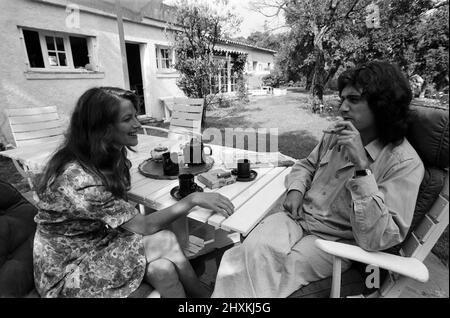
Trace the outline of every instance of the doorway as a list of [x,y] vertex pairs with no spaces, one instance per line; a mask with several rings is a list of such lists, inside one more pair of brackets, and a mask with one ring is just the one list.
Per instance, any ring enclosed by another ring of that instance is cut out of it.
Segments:
[[141,102],[140,109],[137,110],[137,115],[145,115],[145,110],[144,95],[143,86],[142,73],[140,53],[140,45],[133,43],[126,43],[126,53],[127,57],[128,71],[130,86],[130,90],[134,91],[140,98]]

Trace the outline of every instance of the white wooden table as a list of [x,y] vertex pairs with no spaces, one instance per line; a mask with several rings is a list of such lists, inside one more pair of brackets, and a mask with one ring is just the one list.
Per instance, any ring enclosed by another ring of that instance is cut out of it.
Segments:
[[[266,165],[266,167],[258,168],[252,167],[258,174],[255,180],[248,182],[239,182],[217,189],[210,190],[196,180],[197,184],[203,187],[205,192],[217,192],[229,198],[235,206],[235,213],[227,218],[210,210],[198,207],[194,208],[188,215],[187,219],[181,219],[174,223],[175,230],[189,256],[199,255],[213,248],[221,247],[239,241],[241,236],[246,236],[253,228],[270,210],[282,196],[285,192],[284,180],[291,168]],[[131,188],[128,193],[129,199],[135,202],[157,210],[170,206],[176,202],[170,195],[170,190],[178,184],[178,180],[164,180],[148,178],[139,173],[138,168],[139,164],[150,157],[150,151],[158,145],[178,148],[177,141],[155,136],[138,135],[139,142],[136,153],[129,152],[129,158],[132,162],[131,175]],[[21,149],[17,148],[0,153],[2,155],[17,160],[26,165],[33,171],[38,172],[45,164],[56,149],[59,144],[55,142]],[[229,168],[241,158],[247,158],[256,163],[259,153],[215,145],[210,145],[213,152],[212,156],[215,162],[212,169],[223,168]],[[210,229],[203,232],[203,237],[197,237],[190,235],[189,223],[195,223],[202,233],[202,229],[197,224],[209,225]],[[211,228],[215,230],[211,232]]]

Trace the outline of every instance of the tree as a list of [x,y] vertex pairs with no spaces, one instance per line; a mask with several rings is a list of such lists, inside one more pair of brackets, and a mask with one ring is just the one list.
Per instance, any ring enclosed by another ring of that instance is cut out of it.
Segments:
[[368,3],[366,0],[333,0],[325,1],[311,0],[299,1],[293,0],[288,3],[285,9],[286,20],[288,24],[295,26],[295,29],[304,32],[303,37],[309,37],[312,42],[312,51],[305,61],[313,65],[311,84],[310,90],[313,97],[313,110],[316,104],[323,104],[323,93],[325,85],[334,75],[343,63],[343,60],[348,58],[354,44],[356,39],[350,37],[351,32],[347,32],[354,26],[353,20],[357,14],[359,17]]
[[417,43],[416,49],[418,57],[415,62],[415,72],[421,75],[429,83],[433,83],[436,89],[440,90],[449,86],[449,79],[448,75],[449,65],[449,9],[448,5],[438,7],[429,12],[425,22],[420,24],[416,37]]
[[[323,93],[325,85],[334,75],[342,64],[353,44],[352,40],[346,40],[341,45],[341,38],[346,35],[345,30],[351,27],[355,14],[362,13],[370,0],[279,0],[273,1],[259,0],[259,9],[270,7],[278,9],[276,14],[280,11],[284,12],[287,25],[291,27],[291,39],[296,38],[295,42],[287,56],[293,57],[301,64],[296,68],[301,70],[306,77],[308,87],[313,97],[313,104],[323,104]],[[345,48],[345,44],[350,47]]]
[[449,31],[448,14],[448,1],[438,2],[431,0],[386,0],[379,3],[380,19],[380,28],[376,29],[365,28],[358,30],[353,30],[354,35],[361,39],[366,39],[368,45],[359,49],[360,55],[366,59],[381,59],[393,62],[399,65],[406,74],[410,77],[416,74],[421,75],[428,83],[432,83],[438,90],[448,85],[448,35]]
[[310,91],[313,71],[314,69],[314,61],[308,57],[313,50],[313,38],[308,34],[304,34],[301,36],[297,36],[296,33],[291,31],[286,36],[285,40],[281,43],[281,47],[276,56],[275,64],[275,68],[278,69],[280,74],[284,74],[285,78],[284,79],[285,82],[291,81],[295,82],[299,82],[305,79],[306,81],[306,89]]
[[205,116],[207,104],[206,96],[211,92],[211,74],[217,74],[223,62],[214,58],[215,48],[219,40],[224,37],[240,23],[239,19],[229,9],[227,0],[206,1],[202,2],[191,0],[177,0],[175,4],[176,10],[176,20],[175,24],[170,25],[170,30],[175,33],[174,49],[175,51],[175,62],[174,66],[180,73],[178,84],[188,97],[199,98],[205,98],[205,105],[203,112],[202,125],[206,125]]
[[267,30],[263,32],[260,31],[256,31],[252,33],[247,37],[246,42],[248,44],[277,51],[279,51],[281,47],[283,42],[285,41],[286,35],[281,33],[274,34]]
[[259,0],[257,8],[277,8],[276,13],[283,12],[290,31],[278,54],[277,62],[283,73],[291,79],[296,80],[301,76],[306,79],[306,85],[313,95],[313,103],[322,103],[322,95],[324,87],[343,70],[368,60],[381,59],[393,62],[399,65],[407,75],[420,74],[439,89],[448,86],[448,1],[424,0],[300,0]]

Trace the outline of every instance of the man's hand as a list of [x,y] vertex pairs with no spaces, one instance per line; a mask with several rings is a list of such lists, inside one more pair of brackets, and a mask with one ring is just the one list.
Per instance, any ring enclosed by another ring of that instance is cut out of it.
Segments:
[[300,191],[294,190],[290,190],[292,191],[289,191],[283,204],[283,207],[297,220],[300,216],[300,210],[302,207],[303,195]]
[[191,202],[193,206],[199,206],[208,209],[210,209],[226,217],[230,216],[234,211],[234,206],[232,202],[226,197],[218,193],[212,193],[194,192],[187,197]]
[[335,132],[336,136],[330,145],[330,149],[337,146],[339,151],[343,149],[347,156],[349,161],[355,164],[356,171],[357,170],[367,169],[369,166],[369,161],[367,157],[365,149],[363,145],[361,137],[358,130],[354,126],[350,121],[342,121],[337,123],[335,127],[338,132]]

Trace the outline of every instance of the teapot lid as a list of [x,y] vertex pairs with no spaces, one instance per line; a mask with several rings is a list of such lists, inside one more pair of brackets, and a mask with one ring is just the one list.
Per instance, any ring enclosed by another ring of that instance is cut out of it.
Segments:
[[153,149],[156,151],[165,151],[169,149],[165,146],[159,145]]
[[192,138],[191,138],[190,142],[191,144],[196,143],[201,143],[201,140],[197,139],[199,138],[194,137]]

